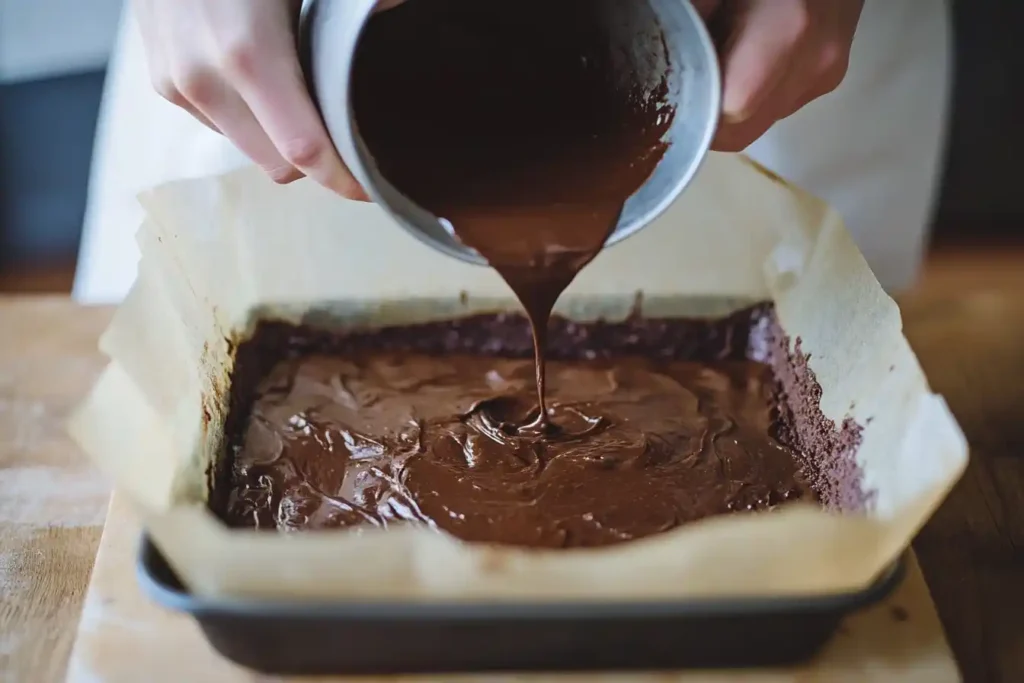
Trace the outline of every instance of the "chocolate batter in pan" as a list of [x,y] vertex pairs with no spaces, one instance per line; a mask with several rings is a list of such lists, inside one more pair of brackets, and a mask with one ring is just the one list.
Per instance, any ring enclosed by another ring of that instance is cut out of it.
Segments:
[[444,530],[466,540],[546,547],[597,546],[638,538],[710,515],[771,508],[787,501],[817,497],[807,481],[818,481],[825,470],[789,448],[789,424],[776,399],[775,371],[750,357],[766,360],[765,311],[759,307],[717,322],[637,319],[619,323],[576,324],[556,318],[552,326],[549,398],[553,422],[562,426],[558,435],[525,433],[517,426],[532,421],[536,411],[528,326],[516,316],[491,316],[335,336],[285,325],[266,325],[240,348],[228,433],[234,455],[213,500],[214,509],[232,526],[282,530],[385,527],[409,523]]

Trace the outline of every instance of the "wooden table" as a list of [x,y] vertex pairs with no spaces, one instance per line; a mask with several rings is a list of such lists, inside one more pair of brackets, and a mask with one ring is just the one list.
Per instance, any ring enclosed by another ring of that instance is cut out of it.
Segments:
[[935,391],[944,395],[971,443],[971,462],[962,480],[917,539],[914,545],[949,639],[967,681],[1024,681],[1024,249],[1000,252],[946,253],[934,258],[920,288],[901,300],[905,331]]
[[[941,253],[933,257],[921,286],[902,300],[906,331],[935,389],[945,396],[972,443],[972,462],[963,480],[914,544],[950,641],[967,681],[1024,681],[1024,250],[986,251]],[[83,309],[61,298],[0,298],[0,681],[39,683],[62,680],[107,503],[107,487],[64,436],[63,421],[102,367],[103,360],[95,349],[96,339],[111,317],[109,309]]]
[[106,481],[88,465],[63,431],[67,416],[99,374],[104,362],[96,348],[97,338],[112,317],[109,309],[79,309],[63,298],[0,298],[0,680],[21,683],[47,683],[62,680],[83,598],[101,534],[109,493]]

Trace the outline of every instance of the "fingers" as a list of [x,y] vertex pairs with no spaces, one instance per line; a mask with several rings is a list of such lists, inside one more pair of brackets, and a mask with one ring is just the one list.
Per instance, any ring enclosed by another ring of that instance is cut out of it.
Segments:
[[723,106],[722,119],[712,147],[720,151],[742,151],[779,120],[787,117],[811,101],[835,89],[845,76],[850,49],[864,0],[735,0],[730,6],[732,31],[723,52]]
[[731,121],[724,118],[716,134],[713,146],[717,151],[734,152],[742,151],[759,138],[778,121],[789,116],[811,99],[806,92],[807,80],[806,70],[795,64],[792,71],[784,76],[749,118]]
[[[235,88],[231,86],[209,56],[212,52],[209,32],[202,30],[203,24],[196,20],[201,18],[190,12],[176,12],[160,19],[159,32],[162,37],[166,62],[161,70],[168,75],[171,84],[169,100],[193,114],[200,120],[210,121],[210,125],[230,139],[244,153],[277,182],[284,183],[292,181],[302,176],[279,153]],[[179,0],[181,9],[197,8],[195,0]],[[197,49],[181,49],[190,46]],[[149,0],[158,4],[160,0]]]
[[163,97],[192,114],[197,120],[227,137],[277,182],[286,183],[307,175],[328,188],[347,198],[366,200],[366,195],[339,157],[306,88],[296,52],[293,28],[295,0],[220,0],[214,3],[203,0],[135,0],[136,11],[146,48],[147,60],[154,86]]
[[[279,21],[289,19],[285,16],[256,24],[251,32],[256,40],[233,43],[230,33],[217,42],[231,46],[223,56],[225,75],[237,90],[283,160],[291,167],[337,193],[352,199],[366,200],[367,196],[341,160],[308,93],[291,36],[277,31],[259,32],[259,28],[278,25]],[[275,11],[271,3],[265,3],[263,11]],[[225,25],[213,21],[212,26]]]
[[254,71],[253,79],[240,79],[239,88],[259,122],[283,159],[295,169],[346,198],[368,201],[368,197],[341,160],[306,90],[296,61],[293,70],[288,70],[286,62],[264,63]]
[[171,103],[185,110],[206,126],[216,132],[220,132],[212,122],[183,96],[175,83],[165,56],[164,40],[159,29],[160,24],[154,20],[152,2],[145,0],[137,0],[134,4],[135,13],[143,39],[143,45],[152,84],[156,92]]
[[728,53],[724,75],[727,86],[723,99],[723,111],[727,120],[740,121],[748,119],[784,77],[809,28],[809,19],[800,0],[775,0],[771,3],[749,0],[739,4],[734,21],[734,42]]
[[187,98],[206,116],[217,122],[222,133],[234,142],[237,147],[264,170],[277,183],[288,183],[300,178],[304,175],[281,154],[261,124],[241,96],[216,74],[210,73],[205,76],[210,82],[203,84],[203,75],[192,75],[191,82],[186,78],[180,80],[180,88]]

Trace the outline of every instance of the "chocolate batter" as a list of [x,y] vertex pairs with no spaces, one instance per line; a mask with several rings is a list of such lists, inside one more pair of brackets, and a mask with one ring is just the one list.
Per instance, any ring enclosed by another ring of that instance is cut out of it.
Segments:
[[450,223],[456,236],[487,259],[512,288],[530,318],[534,339],[538,409],[529,424],[520,426],[527,432],[558,435],[564,424],[548,422],[544,386],[548,321],[555,302],[577,273],[597,255],[618,221],[624,202],[649,178],[666,150],[665,138],[675,111],[665,100],[665,83],[646,89],[628,74],[617,73],[606,17],[594,0],[520,0],[500,3],[475,0],[421,0],[381,14],[371,21],[356,55],[352,101],[359,130],[383,175],[406,196]]
[[307,354],[280,362],[261,384],[232,469],[227,515],[231,524],[285,530],[413,524],[442,529],[464,540],[542,547],[601,546],[646,536],[704,517],[736,510],[766,510],[786,501],[812,495],[799,474],[796,454],[774,438],[773,378],[768,366],[746,360],[705,364],[637,358],[550,363],[548,392],[552,420],[562,427],[557,435],[535,435],[516,428],[536,417],[531,361],[459,355],[442,357],[400,352],[362,352],[342,355]]

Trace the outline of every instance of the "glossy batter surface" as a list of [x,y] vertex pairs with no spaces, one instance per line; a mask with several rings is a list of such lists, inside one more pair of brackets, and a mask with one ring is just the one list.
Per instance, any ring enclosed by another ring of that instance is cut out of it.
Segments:
[[733,511],[769,509],[783,502],[813,495],[802,481],[794,452],[776,440],[770,368],[748,360],[708,364],[628,358],[550,364],[548,392],[552,431],[540,437],[518,428],[537,418],[534,364],[524,359],[363,352],[343,355],[308,355],[281,361],[261,383],[231,467],[226,516],[231,525],[286,530],[418,524],[441,529],[465,540],[543,547],[599,546],[640,538],[704,517]]

